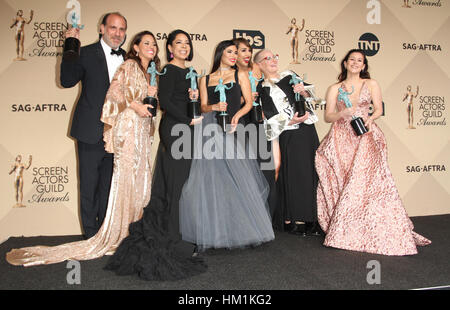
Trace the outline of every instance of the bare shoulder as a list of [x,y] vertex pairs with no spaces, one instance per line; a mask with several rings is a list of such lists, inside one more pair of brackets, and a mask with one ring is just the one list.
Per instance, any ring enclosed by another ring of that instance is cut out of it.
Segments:
[[259,65],[255,64],[254,63],[252,68],[253,76],[258,77],[262,76],[261,75],[261,71],[259,67]]
[[373,79],[366,79],[365,82],[368,88],[370,93],[373,94],[379,94],[381,91],[380,87],[377,81]]
[[377,81],[373,79],[366,79],[365,81],[368,86],[370,86],[371,89],[372,87],[372,89],[376,87],[379,87],[379,85]]
[[246,79],[248,79],[248,73],[244,71],[240,70],[238,70],[238,74],[239,80]]

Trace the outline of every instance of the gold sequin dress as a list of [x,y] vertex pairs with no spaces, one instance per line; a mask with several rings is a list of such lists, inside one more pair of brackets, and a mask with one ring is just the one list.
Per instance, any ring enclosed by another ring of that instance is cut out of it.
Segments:
[[5,257],[10,264],[28,266],[57,263],[67,260],[88,260],[112,254],[120,243],[128,234],[128,226],[142,217],[143,209],[147,204],[150,198],[151,186],[151,170],[152,166],[150,161],[152,138],[154,128],[152,118],[141,118],[130,106],[133,101],[141,104],[147,94],[148,84],[145,75],[134,60],[127,60],[118,68],[107,93],[103,108],[101,119],[104,124],[104,138],[106,151],[114,154],[114,167],[106,217],[98,233],[90,239],[51,247],[43,246],[27,247],[10,251]]

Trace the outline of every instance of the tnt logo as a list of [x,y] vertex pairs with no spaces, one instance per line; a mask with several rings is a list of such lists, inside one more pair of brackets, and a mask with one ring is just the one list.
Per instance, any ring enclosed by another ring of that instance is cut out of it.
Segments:
[[366,56],[373,56],[377,54],[381,46],[379,40],[374,34],[370,33],[364,33],[364,34],[360,36],[358,43],[359,50],[360,49],[364,51]]
[[233,30],[233,39],[242,38],[247,39],[253,49],[264,49],[265,47],[265,37],[260,31],[250,30]]

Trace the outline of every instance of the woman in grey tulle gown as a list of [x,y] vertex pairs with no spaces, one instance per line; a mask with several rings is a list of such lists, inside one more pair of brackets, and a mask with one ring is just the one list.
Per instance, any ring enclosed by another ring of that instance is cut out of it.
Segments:
[[[269,186],[258,166],[256,156],[250,156],[243,136],[244,124],[241,117],[251,110],[252,103],[250,82],[245,72],[238,72],[235,68],[237,49],[231,40],[220,42],[215,51],[213,67],[210,74],[200,80],[200,87],[201,106],[204,118],[202,126],[195,129],[194,155],[189,177],[183,188],[180,201],[180,230],[183,240],[196,244],[198,252],[210,248],[231,248],[253,246],[273,240],[274,236],[267,201]],[[218,123],[218,113],[226,111],[231,121],[226,133]],[[218,90],[218,85],[225,91],[226,103],[223,98]],[[246,103],[241,109],[241,95],[245,98]]]

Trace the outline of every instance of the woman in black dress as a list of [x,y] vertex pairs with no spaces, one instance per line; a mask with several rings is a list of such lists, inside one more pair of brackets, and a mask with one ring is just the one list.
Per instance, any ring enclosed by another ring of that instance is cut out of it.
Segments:
[[180,158],[172,150],[172,144],[180,137],[172,136],[171,132],[174,126],[181,124],[189,128],[202,121],[202,118],[192,119],[188,116],[187,105],[191,98],[198,98],[198,91],[190,91],[190,80],[185,78],[190,69],[185,67],[185,61],[191,61],[193,57],[192,43],[189,35],[181,30],[175,30],[169,34],[166,44],[166,50],[168,63],[165,67],[166,73],[159,78],[159,101],[163,113],[159,128],[160,142],[156,157],[150,202],[144,210],[142,219],[131,224],[129,228],[129,236],[123,240],[119,247],[107,264],[106,269],[113,270],[120,275],[124,275],[136,273],[145,280],[175,280],[189,277],[204,272],[206,267],[202,260],[191,256],[195,245],[182,241],[179,231],[179,200],[182,188],[189,174],[191,163],[191,158]]
[[255,61],[259,66],[264,75],[264,79],[257,87],[265,118],[265,126],[267,139],[271,141],[278,138],[280,149],[280,170],[277,182],[279,203],[274,214],[274,228],[287,231],[291,233],[303,236],[320,234],[320,228],[317,222],[317,210],[316,193],[318,182],[318,177],[314,166],[315,152],[320,143],[314,124],[318,119],[313,110],[307,108],[305,116],[299,117],[298,112],[294,111],[295,93],[300,93],[302,100],[313,95],[305,88],[307,84],[298,83],[294,87],[290,82],[293,72],[288,70],[278,73],[278,55],[274,55],[270,50],[262,50],[255,54]]
[[[204,118],[202,125],[203,130],[195,130],[195,150],[191,168],[189,178],[184,187],[180,201],[180,228],[183,239],[196,244],[199,252],[211,248],[231,248],[257,245],[275,239],[268,210],[267,198],[269,188],[256,159],[249,158],[242,118],[250,110],[252,103],[250,83],[246,72],[236,70],[237,49],[233,41],[227,40],[219,43],[215,50],[214,63],[210,74],[200,80],[201,106]],[[218,123],[221,111],[226,111],[231,121],[229,128],[224,130]],[[245,105],[241,108],[241,93],[245,100]]]

